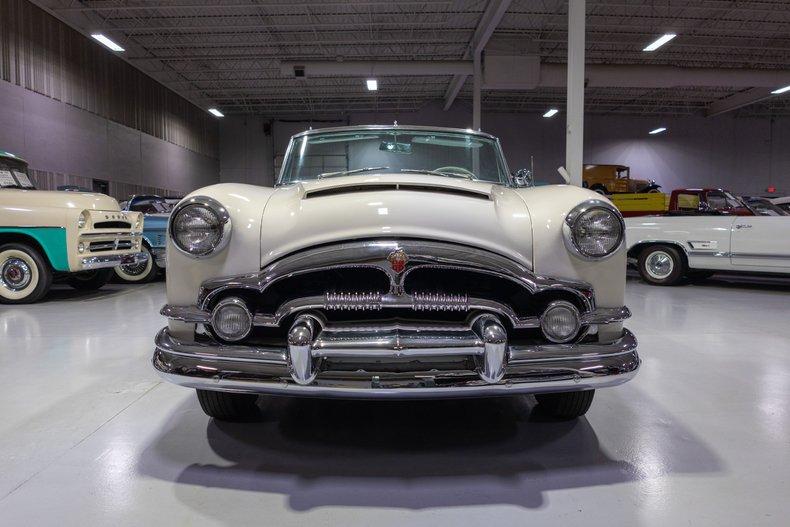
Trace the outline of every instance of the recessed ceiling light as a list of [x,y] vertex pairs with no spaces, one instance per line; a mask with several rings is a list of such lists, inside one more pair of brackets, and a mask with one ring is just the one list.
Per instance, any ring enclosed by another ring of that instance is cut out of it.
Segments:
[[91,37],[98,41],[111,50],[117,52],[122,52],[126,50],[112,40],[100,33],[95,34],[91,34]]
[[790,85],[783,87],[772,91],[771,93],[774,94],[781,94],[790,91]]
[[665,127],[659,127],[649,132],[650,135],[654,135],[662,133],[666,131],[668,129]]
[[224,115],[222,112],[215,108],[210,108],[208,111],[208,112],[217,117],[224,117]]
[[378,88],[377,80],[375,79],[370,79],[366,80],[367,89],[370,91],[376,91]]
[[678,35],[669,33],[663,35],[653,42],[644,48],[643,51],[650,52],[654,51],[673,39]]
[[543,114],[544,119],[545,118],[550,118],[557,114],[559,110],[554,108],[552,108]]

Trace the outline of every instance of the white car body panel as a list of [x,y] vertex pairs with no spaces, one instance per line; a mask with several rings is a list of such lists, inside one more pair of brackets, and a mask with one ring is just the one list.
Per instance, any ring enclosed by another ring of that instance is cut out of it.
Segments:
[[[527,266],[537,274],[586,281],[594,287],[598,307],[618,307],[624,304],[625,247],[603,261],[585,261],[568,252],[563,240],[562,224],[569,211],[587,199],[602,199],[599,194],[575,186],[559,185],[519,189],[455,178],[408,174],[356,175],[270,188],[239,184],[221,184],[203,188],[187,196],[208,196],[220,202],[230,214],[233,227],[229,245],[217,255],[197,261],[181,252],[168,242],[168,267],[180,271],[168,274],[167,285],[168,304],[193,305],[203,280],[259,272],[262,267],[283,256],[305,248],[341,240],[383,237],[403,237],[450,241],[486,249],[506,256]],[[343,193],[342,188],[396,183],[439,187],[440,191],[367,190]],[[441,188],[470,191],[491,195],[489,200],[442,192]],[[170,320],[170,330],[186,339],[192,332],[192,327]],[[330,189],[338,190],[334,195],[305,199],[305,192]],[[601,334],[621,334],[623,324],[615,323],[601,329]]]
[[678,246],[685,252],[690,268],[709,270],[736,270],[760,272],[790,272],[790,218],[765,216],[650,216],[625,218],[627,250],[650,243],[664,243]]

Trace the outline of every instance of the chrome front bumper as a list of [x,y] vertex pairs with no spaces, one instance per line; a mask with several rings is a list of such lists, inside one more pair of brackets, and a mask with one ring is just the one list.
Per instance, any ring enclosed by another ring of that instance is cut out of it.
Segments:
[[[610,343],[545,344],[528,346],[507,345],[497,348],[496,336],[479,338],[471,334],[437,335],[434,342],[423,332],[418,341],[403,333],[402,328],[392,327],[390,334],[369,342],[338,333],[333,341],[331,334],[296,354],[287,349],[222,344],[215,341],[185,342],[175,338],[166,327],[156,335],[153,365],[166,380],[184,386],[206,390],[302,396],[355,398],[443,398],[492,396],[526,393],[576,391],[618,385],[631,379],[640,367],[636,337],[625,328],[620,338]],[[402,360],[426,360],[437,357],[472,357],[480,367],[474,369],[428,369],[421,371],[389,372],[322,369],[318,364],[323,360],[365,359],[372,363]],[[486,369],[501,367],[499,378],[487,377]],[[294,350],[299,338],[291,333],[289,349]],[[315,365],[310,376],[298,370]]]
[[82,270],[91,270],[116,267],[122,265],[131,265],[147,261],[148,255],[142,251],[138,253],[108,255],[104,255],[85,257],[81,259]]

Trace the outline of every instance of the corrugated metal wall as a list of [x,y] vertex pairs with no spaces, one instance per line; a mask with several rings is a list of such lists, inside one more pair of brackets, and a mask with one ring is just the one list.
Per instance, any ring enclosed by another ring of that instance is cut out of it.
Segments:
[[[78,186],[89,191],[92,190],[93,178],[55,172],[30,169],[29,174],[37,189],[42,190],[57,190],[60,186],[73,185]],[[180,197],[185,193],[167,188],[141,185],[114,181],[108,181],[109,187],[108,195],[112,196],[120,201],[126,199],[130,196],[143,194],[164,196],[171,197]]]
[[93,113],[206,156],[218,158],[218,126],[214,118],[122,60],[114,56],[81,34],[26,0],[0,0],[0,78],[28,89]]

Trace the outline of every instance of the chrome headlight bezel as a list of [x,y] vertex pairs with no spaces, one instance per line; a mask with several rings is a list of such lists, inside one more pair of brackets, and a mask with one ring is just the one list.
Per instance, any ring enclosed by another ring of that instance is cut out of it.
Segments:
[[88,212],[84,210],[78,215],[77,225],[78,229],[82,229],[87,225],[88,219]]
[[[192,258],[199,259],[209,257],[223,250],[228,244],[230,240],[232,227],[231,219],[229,214],[223,205],[213,198],[206,196],[193,196],[178,203],[174,208],[170,216],[168,223],[168,233],[174,247],[180,252]],[[179,214],[183,212],[186,208],[195,206],[207,209],[217,218],[218,226],[221,230],[219,241],[211,250],[197,253],[189,251],[180,245],[175,232],[174,232],[176,220]]]
[[[608,258],[615,254],[623,246],[625,239],[625,225],[623,217],[619,210],[609,203],[605,201],[597,199],[589,199],[579,204],[568,213],[563,224],[563,238],[566,246],[569,251],[580,259],[588,261],[600,261]],[[580,246],[576,238],[576,230],[579,220],[586,214],[598,210],[603,210],[611,214],[616,219],[620,229],[618,241],[608,252],[600,255],[591,254],[583,250]]]

